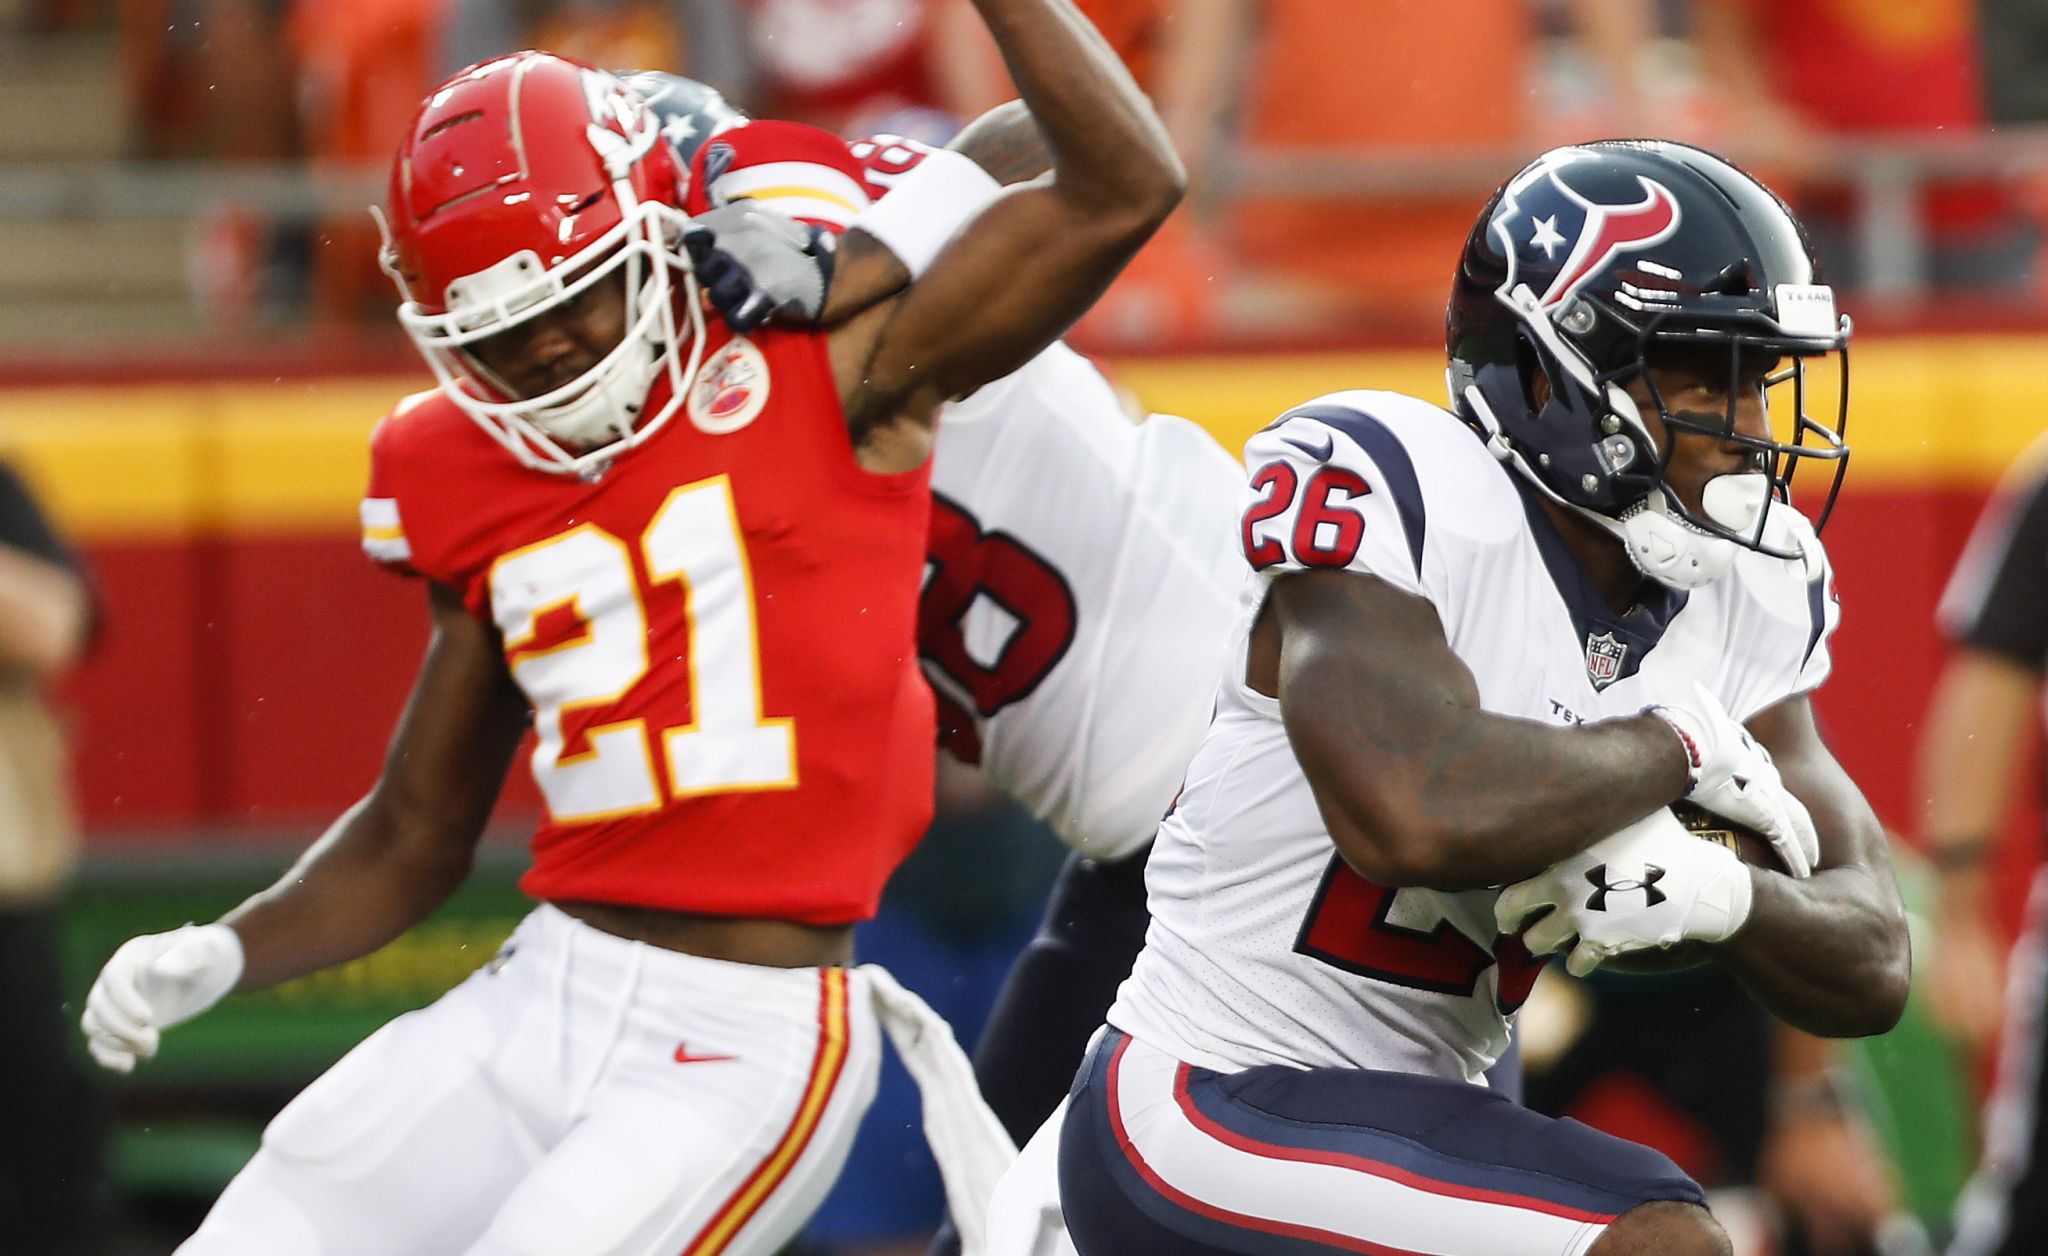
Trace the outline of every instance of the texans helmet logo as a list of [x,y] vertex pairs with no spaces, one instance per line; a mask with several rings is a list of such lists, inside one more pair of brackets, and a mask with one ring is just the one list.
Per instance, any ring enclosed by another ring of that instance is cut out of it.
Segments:
[[[1542,285],[1538,303],[1548,312],[1560,309],[1585,282],[1623,254],[1643,252],[1670,238],[1679,227],[1682,212],[1676,196],[1663,184],[1638,174],[1641,199],[1622,203],[1599,202],[1572,187],[1566,178],[1583,151],[1564,149],[1526,171],[1507,190],[1489,227],[1510,263],[1503,295],[1519,284]],[[1545,283],[1542,273],[1556,271]]]

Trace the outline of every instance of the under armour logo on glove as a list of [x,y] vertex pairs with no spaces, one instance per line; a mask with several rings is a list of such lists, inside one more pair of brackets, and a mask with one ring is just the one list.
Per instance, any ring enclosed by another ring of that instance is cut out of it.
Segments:
[[1668,896],[1656,887],[1656,883],[1666,876],[1665,868],[1654,865],[1646,865],[1643,877],[1639,879],[1625,879],[1613,882],[1607,880],[1607,864],[1596,865],[1587,871],[1586,879],[1597,888],[1585,903],[1588,911],[1603,912],[1607,910],[1606,903],[1609,893],[1626,893],[1639,890],[1645,893],[1645,908],[1653,908],[1665,902]]
[[1496,925],[1503,934],[1520,934],[1530,955],[1545,955],[1570,947],[1565,967],[1575,976],[1583,976],[1614,956],[1672,947],[1684,942],[1716,943],[1727,940],[1746,922],[1753,902],[1750,870],[1727,848],[1692,836],[1668,808],[1660,810],[1537,875],[1503,890],[1495,904]]

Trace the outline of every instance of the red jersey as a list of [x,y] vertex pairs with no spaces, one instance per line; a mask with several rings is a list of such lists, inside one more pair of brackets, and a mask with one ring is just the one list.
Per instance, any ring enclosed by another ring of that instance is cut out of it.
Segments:
[[872,916],[885,880],[920,837],[931,815],[934,710],[918,666],[914,628],[929,509],[928,469],[878,476],[858,466],[819,334],[772,330],[735,338],[715,322],[688,400],[660,431],[589,481],[527,469],[439,392],[403,403],[373,433],[371,484],[363,509],[366,548],[375,558],[458,590],[472,614],[498,625],[509,670],[532,704],[537,741],[531,767],[548,809],[522,887],[536,898],[620,903],[687,912],[838,924]]

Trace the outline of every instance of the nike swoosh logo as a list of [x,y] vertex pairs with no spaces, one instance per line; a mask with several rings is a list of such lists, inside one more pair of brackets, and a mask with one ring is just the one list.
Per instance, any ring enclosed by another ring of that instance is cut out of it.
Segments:
[[683,1064],[730,1061],[737,1057],[729,1055],[701,1055],[691,1054],[686,1044],[679,1044],[674,1055],[675,1062]]
[[1319,462],[1327,462],[1334,451],[1334,438],[1326,433],[1322,436],[1320,445],[1310,443],[1292,436],[1282,436],[1282,440]]

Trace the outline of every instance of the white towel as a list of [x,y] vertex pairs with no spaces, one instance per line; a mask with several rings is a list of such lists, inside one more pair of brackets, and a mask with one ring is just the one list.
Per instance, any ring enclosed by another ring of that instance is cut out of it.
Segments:
[[979,1093],[970,1064],[946,1021],[878,965],[868,964],[859,969],[870,981],[878,1018],[921,1093],[925,1134],[941,1173],[950,1212],[961,1240],[962,1256],[988,1256],[989,1206],[997,1184],[1018,1154],[1016,1146]]

